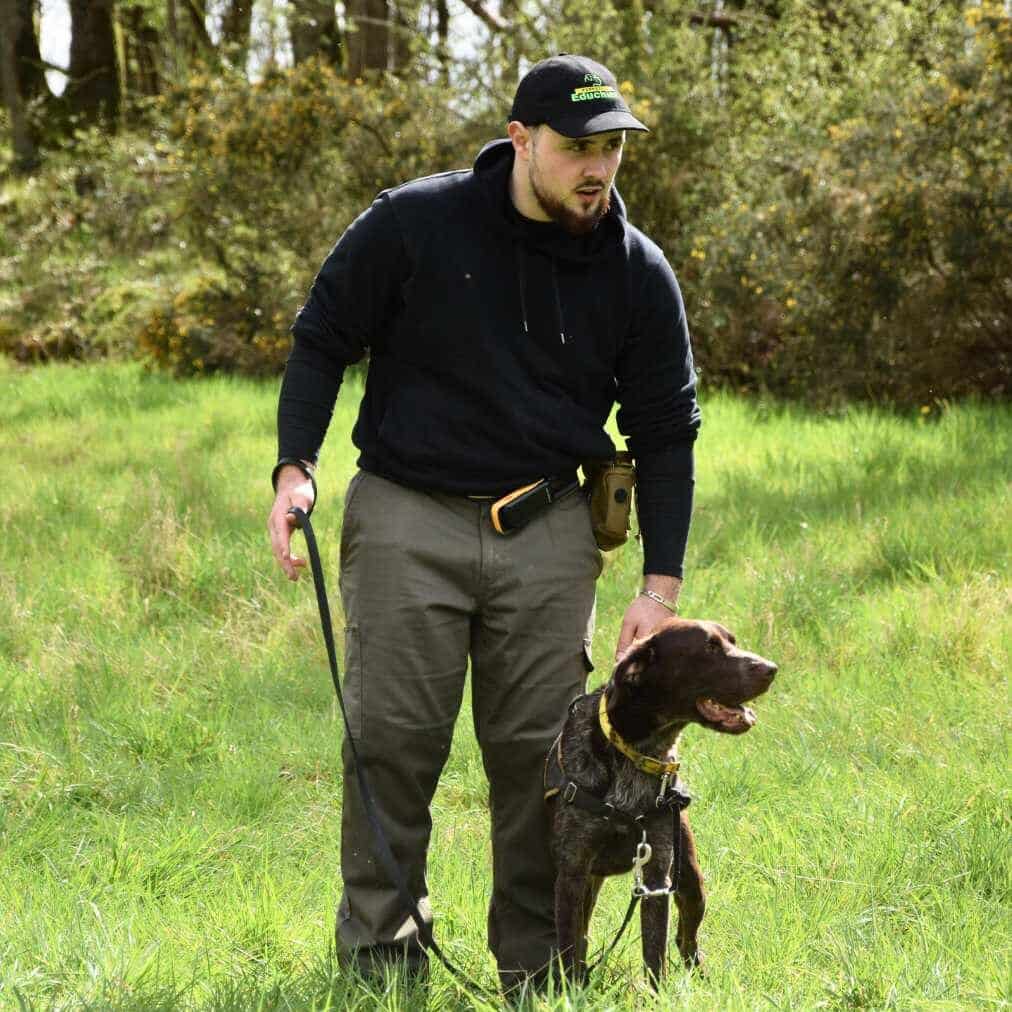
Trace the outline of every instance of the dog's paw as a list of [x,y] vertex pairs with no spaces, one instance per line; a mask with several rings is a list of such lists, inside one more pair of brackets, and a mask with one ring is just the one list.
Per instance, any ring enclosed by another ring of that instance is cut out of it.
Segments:
[[683,960],[686,970],[693,972],[697,976],[701,978],[706,978],[704,954],[698,948],[691,952],[683,954]]

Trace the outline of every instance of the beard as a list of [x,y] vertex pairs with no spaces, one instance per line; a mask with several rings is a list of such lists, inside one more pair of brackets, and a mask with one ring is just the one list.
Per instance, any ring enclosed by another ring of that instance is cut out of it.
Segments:
[[611,188],[602,189],[598,203],[587,211],[576,210],[566,205],[562,199],[551,194],[541,185],[540,174],[536,171],[533,160],[529,167],[529,181],[534,195],[543,211],[570,235],[578,237],[587,235],[593,231],[608,212],[610,208]]

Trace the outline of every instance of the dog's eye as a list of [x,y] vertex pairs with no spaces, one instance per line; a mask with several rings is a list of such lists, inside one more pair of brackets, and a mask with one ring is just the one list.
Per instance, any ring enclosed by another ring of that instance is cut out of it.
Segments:
[[707,644],[707,651],[715,653],[723,653],[723,647],[719,640],[715,639],[710,639]]

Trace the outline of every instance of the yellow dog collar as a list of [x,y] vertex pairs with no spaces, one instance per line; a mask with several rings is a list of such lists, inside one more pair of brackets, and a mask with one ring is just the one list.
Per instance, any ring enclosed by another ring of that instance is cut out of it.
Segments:
[[655,776],[665,776],[672,777],[676,775],[679,769],[679,762],[666,762],[644,755],[633,748],[621,737],[611,724],[607,713],[606,694],[602,691],[598,712],[600,726],[608,741],[621,753],[633,762],[636,767],[643,772]]

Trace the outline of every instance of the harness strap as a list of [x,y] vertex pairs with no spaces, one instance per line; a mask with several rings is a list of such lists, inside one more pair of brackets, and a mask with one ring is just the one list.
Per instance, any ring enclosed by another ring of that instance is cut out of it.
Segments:
[[544,800],[557,796],[564,802],[608,821],[618,822],[628,826],[641,829],[645,819],[665,809],[673,809],[677,812],[689,805],[691,798],[682,790],[679,781],[662,780],[662,788],[652,808],[635,815],[620,809],[598,797],[568,777],[563,764],[562,747],[562,733],[560,733],[546,754],[543,777]]
[[314,533],[308,515],[298,507],[292,507],[288,512],[294,516],[305,537],[311,566],[321,623],[331,674],[345,727],[345,738],[349,746],[362,804],[376,843],[376,854],[389,880],[396,888],[401,901],[418,930],[418,937],[424,949],[436,956],[460,985],[488,999],[498,1002],[499,996],[471,980],[446,957],[433,936],[431,925],[425,921],[407,884],[405,876],[396,859],[380,822],[376,804],[365,773],[352,733],[341,688],[331,618],[320,557]]

